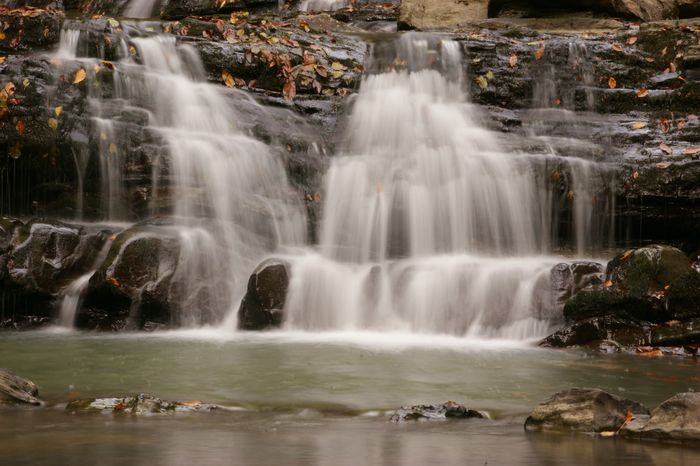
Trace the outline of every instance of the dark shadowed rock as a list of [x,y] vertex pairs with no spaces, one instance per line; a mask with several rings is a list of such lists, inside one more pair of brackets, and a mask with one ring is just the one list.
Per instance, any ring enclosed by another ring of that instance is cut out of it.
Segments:
[[462,405],[453,401],[449,401],[445,403],[436,405],[419,405],[406,407],[402,407],[391,416],[391,422],[402,422],[420,420],[435,420],[458,419],[484,419],[488,417],[484,414],[475,410],[469,409]]
[[604,289],[584,290],[578,293],[565,304],[563,313],[567,321],[574,322],[594,317],[613,316],[634,320],[662,322],[668,317],[661,307],[661,303],[655,303],[642,297],[632,295],[615,288]]
[[551,275],[551,282],[552,290],[557,308],[562,309],[566,302],[568,300],[578,292],[589,286],[593,286],[602,284],[604,280],[604,266],[598,262],[579,261],[578,262],[558,264],[552,268]]
[[227,13],[236,10],[265,7],[277,9],[278,4],[278,0],[229,0],[225,1],[215,0],[163,0],[161,16],[165,19],[174,19],[192,15],[205,15]]
[[596,317],[577,322],[549,336],[540,342],[540,346],[559,348],[577,346],[584,346],[597,345],[605,341],[611,341],[624,346],[634,346],[645,345],[649,343],[649,334],[652,324],[644,322],[633,322],[613,316]]
[[622,429],[621,435],[628,437],[648,439],[679,441],[700,441],[700,393],[693,392],[679,393],[665,401],[652,411],[647,423],[632,424]]
[[667,307],[672,319],[682,320],[700,317],[700,272],[693,269],[688,271],[671,282],[667,294]]
[[663,325],[654,327],[651,333],[651,337],[650,344],[657,347],[672,346],[680,346],[691,345],[700,343],[700,318],[681,322],[676,321],[672,321],[667,325]]
[[17,404],[22,403],[27,404],[38,405],[42,402],[37,398],[38,394],[38,387],[31,381],[20,377],[4,369],[0,369],[0,404]]
[[691,270],[691,262],[683,252],[676,248],[664,245],[653,245],[629,250],[617,256],[608,263],[606,273],[607,279],[611,281],[613,285],[622,290],[637,296],[648,295],[665,290],[670,283],[682,275]]
[[567,431],[590,432],[617,431],[625,421],[626,414],[630,411],[634,414],[644,415],[649,413],[648,409],[636,402],[618,397],[598,389],[580,388],[573,388],[555,394],[550,398],[537,406],[526,420],[524,428],[528,431]]
[[281,326],[284,318],[283,314],[290,277],[289,266],[286,262],[276,259],[268,259],[259,265],[250,277],[246,293],[241,303],[238,313],[239,328],[246,330],[262,330]]
[[176,402],[168,401],[146,394],[140,394],[135,396],[108,398],[96,398],[75,400],[67,404],[66,410],[73,413],[80,412],[111,412],[117,414],[146,415],[180,412],[211,411],[218,408],[218,406],[204,403],[198,401],[186,402]]

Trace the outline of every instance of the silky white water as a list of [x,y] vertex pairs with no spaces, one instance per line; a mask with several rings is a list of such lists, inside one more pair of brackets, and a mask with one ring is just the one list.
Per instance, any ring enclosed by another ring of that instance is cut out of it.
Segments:
[[[153,161],[153,188],[151,203],[155,206],[172,206],[172,212],[153,211],[156,215],[170,214],[179,249],[178,261],[169,293],[179,307],[178,324],[188,326],[216,323],[235,310],[250,272],[262,257],[290,245],[303,244],[306,238],[305,215],[298,195],[290,189],[282,163],[267,145],[243,133],[238,127],[239,116],[233,108],[230,91],[206,82],[204,69],[196,51],[188,46],[177,46],[174,36],[128,37],[122,36],[124,55],[114,66],[114,96],[91,95],[90,99],[96,142],[94,152],[101,177],[103,208],[111,220],[123,218],[125,187],[125,161],[132,147],[117,135],[123,133],[123,114],[145,115],[146,131],[151,132],[165,148]],[[97,59],[76,57],[79,41],[73,31],[65,31],[58,55],[63,61],[78,61],[88,70],[93,70]],[[88,80],[97,79],[90,72]]]
[[[327,174],[318,253],[292,259],[292,275],[286,309],[286,328],[315,331],[368,329],[521,340],[545,335],[557,322],[550,287],[551,267],[568,259],[550,255],[558,247],[553,190],[548,185],[550,164],[565,165],[582,200],[589,196],[585,181],[590,179],[591,161],[504,151],[498,143],[499,135],[482,127],[478,110],[468,102],[461,52],[458,43],[425,35],[405,34],[395,43],[377,45],[366,77],[354,102],[347,126],[345,148],[335,157]],[[594,221],[592,211],[584,201],[572,204],[574,230],[588,231]],[[585,238],[576,237],[580,251],[586,252]]]

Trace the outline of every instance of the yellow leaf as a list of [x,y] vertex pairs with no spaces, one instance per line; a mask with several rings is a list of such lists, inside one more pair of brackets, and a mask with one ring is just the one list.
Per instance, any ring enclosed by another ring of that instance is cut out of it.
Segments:
[[488,71],[485,76],[487,80],[492,80],[494,77],[494,73],[492,71]]
[[49,118],[48,121],[48,126],[53,129],[56,130],[58,126],[58,120],[54,118]]
[[637,121],[638,122],[634,122],[630,125],[632,129],[642,129],[647,127],[649,125],[645,122]]
[[0,56],[0,64],[4,63],[6,60],[6,56]]
[[137,53],[137,52],[136,48],[132,45],[130,45],[128,49],[129,53],[131,56],[135,56]]
[[221,75],[225,85],[230,88],[236,87],[235,86],[235,82],[233,77],[228,71],[224,70],[223,70]]
[[58,117],[59,117],[63,110],[63,107],[61,106],[57,106],[56,108],[55,106],[54,112],[57,118]]
[[23,87],[26,88],[30,85],[30,80],[25,78],[23,81]]
[[335,70],[332,75],[333,79],[337,79],[341,78],[344,74],[345,73],[341,70]]
[[80,68],[75,74],[73,82],[73,84],[78,84],[83,81],[86,77],[86,71],[82,68]]
[[333,70],[339,71],[341,70],[345,70],[346,68],[345,66],[338,62],[333,62],[331,66]]
[[613,437],[617,435],[617,433],[613,431],[604,431],[600,432],[600,434],[601,437]]
[[488,80],[483,76],[478,76],[478,77],[474,79],[481,89],[486,89],[488,86]]
[[120,27],[119,26],[119,21],[113,18],[109,18],[108,21],[109,24],[114,28]]

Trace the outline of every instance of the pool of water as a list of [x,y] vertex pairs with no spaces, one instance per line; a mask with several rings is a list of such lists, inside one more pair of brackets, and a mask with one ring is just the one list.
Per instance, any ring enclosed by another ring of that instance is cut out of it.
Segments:
[[[288,333],[249,334],[202,330],[143,335],[103,335],[45,332],[0,335],[0,365],[36,382],[48,406],[40,409],[5,409],[0,412],[0,448],[8,464],[112,464],[224,464],[617,464],[700,465],[700,449],[576,435],[525,434],[521,425],[534,405],[558,390],[576,386],[597,387],[654,406],[675,393],[700,388],[700,367],[696,359],[674,357],[654,358],[539,349],[530,345],[446,337],[374,333]],[[128,395],[143,392],[169,400],[198,400],[225,405],[233,409],[214,412],[135,417],[108,414],[67,414],[62,407],[66,400],[78,397]],[[391,424],[387,414],[401,405],[444,402],[450,399],[489,413],[492,420]]]

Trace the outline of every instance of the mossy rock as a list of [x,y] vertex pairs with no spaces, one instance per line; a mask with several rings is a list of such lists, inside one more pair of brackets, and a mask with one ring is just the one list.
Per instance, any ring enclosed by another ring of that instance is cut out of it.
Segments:
[[563,312],[564,316],[567,320],[576,322],[594,317],[613,316],[640,321],[662,322],[668,319],[661,306],[650,300],[640,296],[636,296],[616,288],[596,289],[582,291],[577,294],[565,304]]
[[637,297],[649,296],[655,293],[664,291],[675,280],[692,269],[690,261],[686,255],[678,249],[670,246],[660,245],[652,245],[646,247],[631,249],[615,257],[608,265],[606,273],[607,279],[617,288],[624,292]]
[[690,270],[673,281],[668,289],[667,296],[666,306],[673,319],[683,320],[700,317],[700,272],[694,270]]

